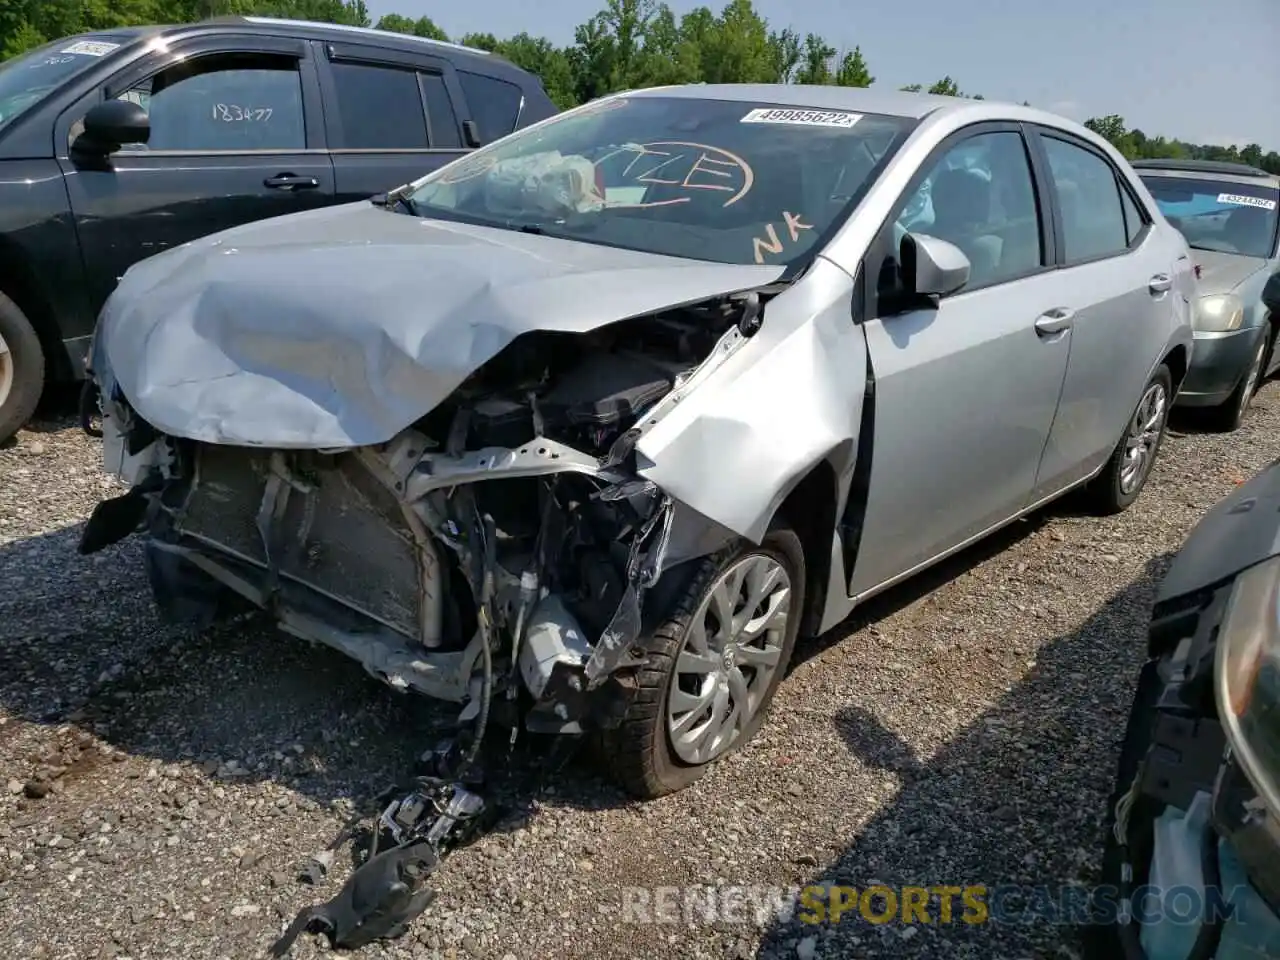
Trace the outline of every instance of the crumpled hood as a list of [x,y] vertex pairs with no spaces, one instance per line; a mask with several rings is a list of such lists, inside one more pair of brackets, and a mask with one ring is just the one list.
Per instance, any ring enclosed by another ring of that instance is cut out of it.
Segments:
[[141,416],[163,433],[212,443],[283,448],[334,448],[384,443],[443,401],[469,376],[519,335],[534,331],[586,332],[615,321],[773,282],[783,274],[783,267],[706,263],[484,227],[414,218],[358,202],[244,225],[157,255],[130,268],[103,308],[93,346],[94,375],[113,382]]
[[1199,291],[1202,296],[1231,292],[1242,282],[1266,266],[1266,262],[1256,258],[1222,252],[1192,249],[1193,260],[1200,265]]
[[1195,592],[1234,575],[1271,557],[1280,555],[1280,458],[1213,506],[1193,529],[1169,567],[1157,595],[1159,603]]

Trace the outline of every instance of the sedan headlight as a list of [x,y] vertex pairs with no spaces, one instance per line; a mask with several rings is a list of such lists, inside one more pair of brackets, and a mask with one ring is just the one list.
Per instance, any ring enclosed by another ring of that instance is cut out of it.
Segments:
[[1252,567],[1237,578],[1219,635],[1216,657],[1216,691],[1219,714],[1242,769],[1274,816],[1280,816],[1280,556]]
[[1203,297],[1199,300],[1195,311],[1193,325],[1196,330],[1203,332],[1228,332],[1240,329],[1243,323],[1245,310],[1243,301],[1235,294],[1216,294]]

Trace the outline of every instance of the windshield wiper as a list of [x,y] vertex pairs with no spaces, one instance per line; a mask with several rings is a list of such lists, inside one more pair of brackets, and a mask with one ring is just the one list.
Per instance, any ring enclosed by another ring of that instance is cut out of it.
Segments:
[[370,198],[370,203],[391,210],[397,203],[402,204],[409,213],[414,214],[415,212],[413,201],[409,197],[413,190],[413,183],[406,183],[388,192],[375,195]]

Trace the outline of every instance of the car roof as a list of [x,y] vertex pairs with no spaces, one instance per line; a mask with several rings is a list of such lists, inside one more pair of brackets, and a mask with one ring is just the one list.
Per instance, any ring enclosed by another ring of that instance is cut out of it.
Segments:
[[1131,165],[1137,170],[1154,169],[1185,172],[1220,174],[1266,178],[1272,176],[1267,171],[1248,164],[1225,161],[1165,158],[1150,158],[1131,161]]

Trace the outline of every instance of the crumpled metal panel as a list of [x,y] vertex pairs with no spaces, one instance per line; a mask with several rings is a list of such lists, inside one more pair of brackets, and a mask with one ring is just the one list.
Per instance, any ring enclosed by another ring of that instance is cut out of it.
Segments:
[[103,309],[94,343],[93,368],[112,377],[135,410],[162,433],[212,443],[276,448],[343,448],[384,443],[446,399],[465,379],[519,335],[535,331],[586,332],[615,321],[773,282],[784,272],[780,266],[715,264],[402,215],[362,202],[248,224],[167,251],[131,267]]

